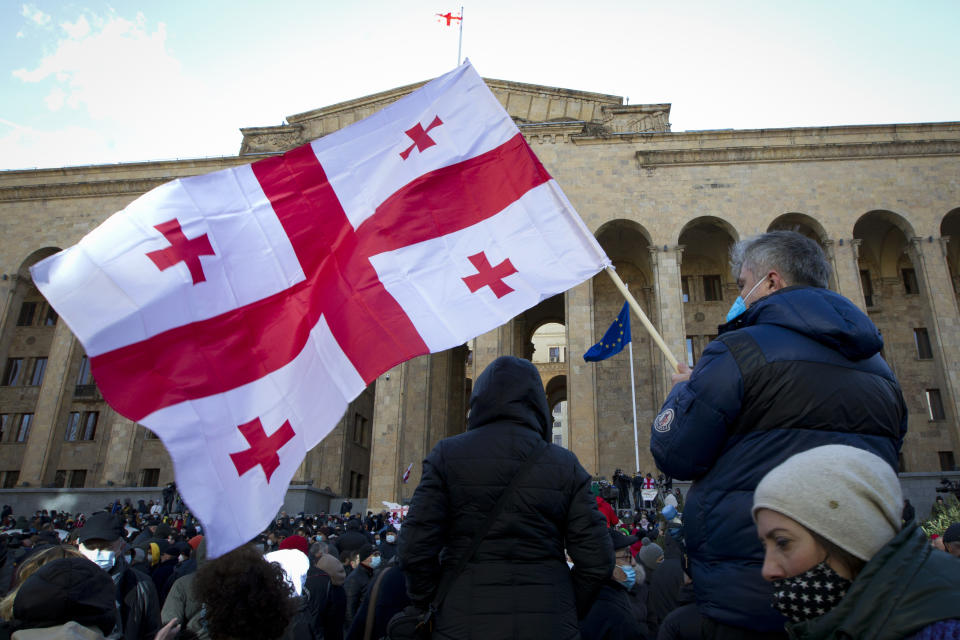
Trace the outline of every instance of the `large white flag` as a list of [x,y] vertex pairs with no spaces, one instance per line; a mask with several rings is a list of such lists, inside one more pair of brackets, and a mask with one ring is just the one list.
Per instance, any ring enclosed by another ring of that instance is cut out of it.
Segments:
[[496,327],[545,298],[564,291],[597,273],[610,261],[525,142],[514,123],[468,62],[370,117],[285,154],[216,173],[176,180],[150,191],[113,216],[72,247],[32,267],[34,282],[83,343],[103,396],[118,412],[153,429],[170,452],[181,494],[205,526],[211,558],[254,538],[277,512],[291,478],[307,452],[334,428],[350,401],[381,373],[414,356],[451,348]]

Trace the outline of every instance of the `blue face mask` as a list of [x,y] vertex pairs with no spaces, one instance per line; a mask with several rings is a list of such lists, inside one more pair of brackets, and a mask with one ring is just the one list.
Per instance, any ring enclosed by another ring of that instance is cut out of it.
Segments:
[[371,569],[376,569],[380,566],[381,562],[381,557],[378,555],[370,558],[369,565]]
[[[735,319],[745,312],[747,308],[744,298],[738,295],[736,299],[727,314],[726,319],[728,323]],[[747,294],[747,298],[749,298],[759,285],[765,281],[760,279]]]
[[633,587],[636,581],[636,572],[633,567],[629,566],[620,566],[620,569],[626,574],[626,579],[619,583],[625,586],[628,590]]

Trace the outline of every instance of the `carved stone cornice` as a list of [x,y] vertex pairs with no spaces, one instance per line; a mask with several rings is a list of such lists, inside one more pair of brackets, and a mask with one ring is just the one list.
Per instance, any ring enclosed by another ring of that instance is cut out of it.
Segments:
[[172,178],[147,178],[131,180],[104,181],[75,183],[66,183],[43,185],[29,185],[0,187],[0,202],[43,200],[49,199],[135,195],[140,195],[170,180]]
[[571,121],[567,122],[549,122],[541,123],[519,124],[518,127],[528,142],[568,142],[571,136],[579,135],[584,132],[586,125],[585,121]]
[[[121,196],[138,196],[171,180],[210,172],[229,167],[250,163],[254,159],[248,157],[230,157],[189,161],[189,166],[170,171],[170,166],[178,163],[158,163],[156,176],[144,175],[143,166],[107,165],[95,168],[100,175],[115,175],[124,171],[135,172],[140,176],[112,179],[72,181],[71,173],[89,171],[90,168],[69,168],[61,170],[54,174],[44,169],[34,171],[35,175],[40,176],[50,173],[50,181],[45,183],[16,184],[0,186],[0,202],[12,202],[54,199]],[[24,174],[31,172],[23,171],[17,173]]]
[[960,155],[960,140],[936,140],[925,140],[881,142],[808,144],[768,146],[698,148],[636,151],[636,157],[641,168],[664,166],[681,166],[701,164],[736,164],[793,161],[844,160],[868,158],[892,158]]

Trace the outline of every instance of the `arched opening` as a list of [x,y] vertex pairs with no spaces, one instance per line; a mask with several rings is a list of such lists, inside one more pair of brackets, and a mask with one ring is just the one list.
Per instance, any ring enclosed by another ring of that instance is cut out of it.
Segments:
[[735,230],[725,221],[710,217],[694,219],[685,226],[679,237],[679,243],[683,248],[681,268],[681,285],[684,304],[684,316],[686,331],[684,356],[688,365],[694,366],[709,342],[717,336],[717,326],[725,321],[726,313],[737,295],[736,277],[731,273],[729,262],[730,249],[737,237]]
[[[632,396],[630,386],[630,348],[602,361],[585,364],[594,368],[598,428],[598,474],[611,477],[616,468],[632,469],[635,465]],[[611,259],[617,271],[648,317],[655,317],[656,298],[654,271],[650,253],[651,237],[645,228],[633,221],[618,219],[603,225],[596,233],[597,240]],[[656,348],[638,319],[631,311],[631,336],[637,421],[641,425],[651,423],[659,407],[656,397],[657,387],[655,377],[659,372]],[[600,273],[592,280],[593,302],[593,337],[598,341],[618,316],[626,300],[606,273]],[[639,455],[642,465],[653,466],[647,429],[640,429]],[[572,359],[582,360],[582,354],[571,354]]]
[[567,376],[561,374],[553,377],[546,381],[546,394],[553,421],[552,442],[557,445],[569,448],[569,430],[567,408]]
[[912,227],[902,216],[889,211],[872,211],[860,217],[854,226],[853,235],[859,242],[859,266],[865,301],[869,315],[882,335],[884,342],[883,355],[895,372],[901,385],[909,413],[909,427],[902,451],[902,470],[933,469],[939,466],[933,450],[952,450],[950,431],[953,422],[946,396],[948,391],[939,380],[940,376],[936,361],[936,350],[932,349],[936,336],[926,292],[924,273],[909,240],[915,236]]
[[953,288],[955,295],[960,294],[960,207],[951,211],[943,218],[940,228],[940,232],[942,237],[948,238],[947,245],[947,261]]

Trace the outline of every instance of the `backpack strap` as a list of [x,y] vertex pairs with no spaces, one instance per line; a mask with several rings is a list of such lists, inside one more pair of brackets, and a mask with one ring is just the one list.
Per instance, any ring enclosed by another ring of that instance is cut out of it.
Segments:
[[483,523],[479,528],[472,541],[470,548],[461,556],[455,569],[445,576],[432,603],[423,623],[430,630],[430,618],[436,613],[452,584],[476,553],[480,545],[507,504],[522,480],[530,473],[536,462],[549,448],[548,442],[540,440],[538,447],[521,464],[520,469],[514,476]]

